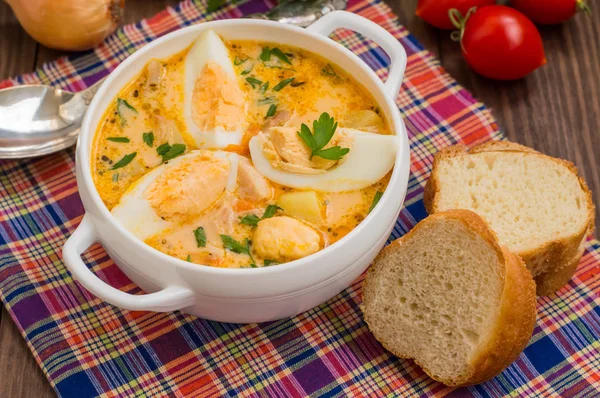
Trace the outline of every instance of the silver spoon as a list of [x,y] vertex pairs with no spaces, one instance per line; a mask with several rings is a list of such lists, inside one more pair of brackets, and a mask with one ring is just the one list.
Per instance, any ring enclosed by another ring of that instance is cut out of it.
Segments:
[[[34,157],[50,154],[72,146],[76,143],[82,120],[92,99],[105,79],[104,77],[92,86],[78,93],[74,93],[44,85],[24,85],[0,90],[0,159],[16,159]],[[305,27],[330,11],[346,8],[347,0],[291,0],[282,3],[265,14],[253,14],[250,18],[270,19],[284,23]]]

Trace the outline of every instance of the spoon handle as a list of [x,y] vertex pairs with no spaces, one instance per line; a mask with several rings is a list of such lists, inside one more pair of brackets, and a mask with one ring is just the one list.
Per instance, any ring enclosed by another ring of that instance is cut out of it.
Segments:
[[106,79],[107,75],[99,80],[91,86],[80,92],[79,93],[84,101],[85,105],[89,105],[102,84]]

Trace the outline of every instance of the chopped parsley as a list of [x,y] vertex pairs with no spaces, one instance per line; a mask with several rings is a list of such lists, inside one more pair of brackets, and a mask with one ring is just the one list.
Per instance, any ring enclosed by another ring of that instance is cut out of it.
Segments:
[[335,77],[339,77],[331,65],[332,64],[328,64],[323,68],[322,68],[321,72],[323,75]]
[[260,56],[259,54],[259,58],[260,60],[265,62],[270,60],[271,54],[269,47],[264,47],[262,50]]
[[294,76],[290,78],[288,78],[281,81],[275,86],[273,87],[273,91],[279,91],[286,87],[286,86],[295,80]]
[[253,214],[242,217],[240,219],[241,224],[248,225],[254,227],[256,227],[261,220],[273,217],[276,214],[277,210],[283,210],[282,208],[276,205],[268,205],[264,212],[262,217],[259,217]]
[[273,260],[268,259],[264,259],[263,261],[263,265],[266,266],[276,265],[279,264],[279,263]]
[[136,157],[137,153],[138,152],[134,152],[126,155],[117,162],[111,167],[111,170],[115,170],[126,166]]
[[143,134],[143,141],[147,146],[152,147],[153,145],[154,139],[154,135],[152,131],[144,133]]
[[137,109],[135,108],[131,105],[125,100],[121,98],[117,98],[117,114],[121,122],[121,125],[124,126],[127,124],[127,121],[123,115],[122,110],[123,112],[123,107],[124,107],[136,113],[137,113]]
[[177,143],[172,146],[166,143],[159,146],[156,150],[158,155],[162,157],[162,161],[165,162],[175,158],[179,156],[184,153],[186,149],[186,145]]
[[107,137],[107,140],[110,141],[120,143],[129,143],[130,141],[131,140],[127,137]]
[[248,60],[248,58],[242,59],[240,59],[237,55],[234,60],[234,65],[236,66],[240,65],[244,63]]
[[254,66],[253,62],[251,65],[241,72],[241,75],[245,75],[249,74],[252,70]]
[[245,239],[243,243],[236,241],[235,239],[228,235],[221,234],[220,236],[222,241],[225,248],[226,249],[236,253],[243,254],[250,254],[250,242],[248,238]]
[[186,259],[187,262],[192,262],[192,259],[190,254],[189,253]]
[[203,227],[199,227],[193,232],[196,240],[197,246],[198,248],[202,247],[206,247],[207,240],[205,232]]
[[278,48],[276,47],[274,48],[264,47],[259,57],[260,61],[266,62],[270,61],[271,57],[271,56],[275,56],[277,58],[282,62],[290,65],[292,64],[288,56],[282,51]]
[[373,210],[380,200],[383,194],[383,192],[379,191],[378,190],[375,194],[369,209],[368,212],[369,213]]
[[349,152],[349,148],[341,148],[340,146],[336,146],[325,149],[323,149],[329,142],[333,136],[337,128],[337,122],[328,113],[323,112],[318,120],[313,121],[313,133],[311,133],[310,128],[305,124],[301,124],[301,130],[297,133],[311,151],[310,159],[316,156],[326,159],[333,160],[338,160],[340,159]]
[[267,118],[271,117],[275,115],[277,109],[277,105],[275,104],[271,104],[267,112],[266,116]]
[[262,83],[262,81],[253,77],[247,77],[245,80],[251,85],[253,89],[257,87],[255,86],[260,86]]
[[266,82],[262,85],[260,89],[261,93],[263,93],[263,94],[268,90],[269,86],[269,82],[268,81]]

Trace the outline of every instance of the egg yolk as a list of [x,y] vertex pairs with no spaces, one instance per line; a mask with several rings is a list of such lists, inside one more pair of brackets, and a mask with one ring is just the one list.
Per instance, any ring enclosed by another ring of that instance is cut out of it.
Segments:
[[158,216],[170,221],[184,222],[195,218],[217,201],[225,191],[230,169],[229,160],[211,157],[197,156],[184,160],[176,166],[168,169],[158,177],[147,189],[145,193],[146,197]]
[[192,95],[192,117],[194,122],[201,130],[206,131],[212,130],[217,126],[222,128],[226,131],[238,131],[243,128],[245,109],[245,103],[243,93],[238,83],[229,77],[225,71],[217,63],[209,61],[205,66],[196,81]]

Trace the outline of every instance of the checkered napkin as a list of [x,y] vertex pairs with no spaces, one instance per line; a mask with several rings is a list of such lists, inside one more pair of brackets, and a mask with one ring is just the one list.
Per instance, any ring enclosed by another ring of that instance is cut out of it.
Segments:
[[[600,395],[600,242],[589,241],[576,277],[555,296],[538,299],[538,319],[534,334],[524,353],[504,372],[492,380],[474,387],[453,389],[431,380],[411,361],[395,358],[382,348],[367,329],[358,307],[362,277],[335,298],[294,318],[270,323],[241,325],[212,322],[180,313],[127,312],[101,301],[72,279],[61,258],[61,246],[82,219],[83,208],[78,195],[74,172],[74,150],[69,150],[31,161],[0,161],[0,296],[52,386],[62,397],[121,396],[229,396],[252,397],[336,396],[534,396],[591,397]],[[349,10],[377,22],[401,41],[409,55],[405,81],[397,102],[405,120],[411,143],[412,163],[406,203],[390,239],[398,238],[426,215],[422,201],[423,186],[429,173],[435,151],[458,142],[473,145],[502,137],[488,110],[444,72],[438,61],[402,27],[386,5],[379,0],[351,0]],[[1,83],[0,87],[17,84],[42,82],[74,90],[83,89],[109,73],[126,57],[155,38],[176,29],[205,20],[237,17],[265,10],[273,4],[268,0],[240,3],[208,16],[205,3],[186,1],[147,20],[122,28],[96,50],[49,63],[34,73]],[[96,274],[114,286],[133,294],[141,291],[124,276],[98,244],[88,251],[84,258]],[[343,31],[333,37],[356,53],[383,78],[387,59],[382,51],[352,32]]]

